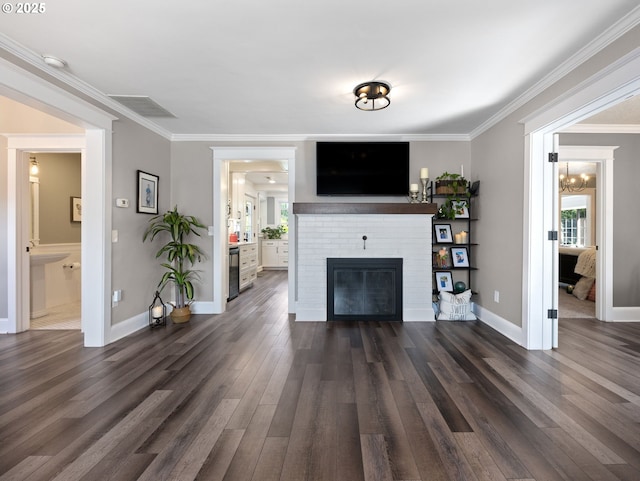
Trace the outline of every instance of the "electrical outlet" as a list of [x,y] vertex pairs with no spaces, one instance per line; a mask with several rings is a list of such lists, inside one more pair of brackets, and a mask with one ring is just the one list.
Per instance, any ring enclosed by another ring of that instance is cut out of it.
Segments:
[[495,290],[494,293],[494,302],[499,303],[499,291]]
[[129,200],[124,198],[117,198],[116,201],[116,207],[124,208],[128,208],[129,206]]

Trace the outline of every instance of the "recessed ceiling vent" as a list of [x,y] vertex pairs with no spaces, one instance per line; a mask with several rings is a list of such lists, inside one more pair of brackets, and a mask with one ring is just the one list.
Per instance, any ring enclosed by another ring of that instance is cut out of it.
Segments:
[[176,118],[176,116],[159,105],[148,96],[138,96],[116,95],[107,95],[110,97],[136,113],[144,117],[163,117]]

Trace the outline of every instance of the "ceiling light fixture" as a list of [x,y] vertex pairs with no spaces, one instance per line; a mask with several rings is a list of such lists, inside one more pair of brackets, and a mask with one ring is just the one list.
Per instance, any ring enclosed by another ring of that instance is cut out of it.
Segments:
[[42,57],[44,62],[48,65],[55,68],[61,69],[67,66],[67,62],[63,60],[54,56],[48,55],[43,55]]
[[354,88],[353,94],[356,96],[355,105],[359,110],[372,111],[384,109],[390,105],[390,100],[388,96],[391,88],[387,83],[374,81],[371,81],[360,84]]
[[273,184],[277,182],[272,178],[268,176],[266,178],[268,181],[268,183]]
[[580,174],[580,181],[578,184],[578,179],[575,177],[569,177],[568,167],[569,165],[567,161],[566,166],[566,174],[560,174],[559,178],[559,182],[561,191],[575,192],[579,192],[586,189],[589,178],[585,173]]

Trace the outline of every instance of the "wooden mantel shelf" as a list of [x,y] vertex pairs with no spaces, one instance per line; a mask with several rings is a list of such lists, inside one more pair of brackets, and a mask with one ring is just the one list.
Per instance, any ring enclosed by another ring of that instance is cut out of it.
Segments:
[[293,203],[293,213],[296,214],[437,214],[438,208],[436,203],[423,203],[412,204],[408,203]]

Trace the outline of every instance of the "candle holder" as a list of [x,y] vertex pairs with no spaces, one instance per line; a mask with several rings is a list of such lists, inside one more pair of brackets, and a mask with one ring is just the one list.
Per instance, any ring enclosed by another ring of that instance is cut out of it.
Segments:
[[409,191],[409,202],[413,204],[414,203],[419,203],[418,198],[418,191]]
[[422,196],[421,203],[429,203],[429,199],[430,195],[428,193],[429,189],[430,191],[430,186],[431,185],[427,186],[429,183],[429,178],[421,178],[420,180],[422,184]]
[[156,291],[152,302],[149,306],[148,311],[148,318],[149,326],[152,328],[163,326],[166,326],[166,308],[165,304],[161,298],[158,291]]

